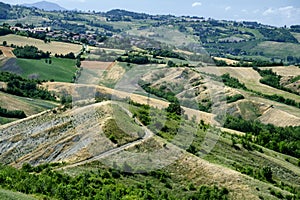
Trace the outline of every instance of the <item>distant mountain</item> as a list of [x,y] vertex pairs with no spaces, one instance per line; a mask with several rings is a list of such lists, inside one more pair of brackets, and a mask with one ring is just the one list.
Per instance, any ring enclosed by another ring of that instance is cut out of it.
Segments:
[[40,9],[42,9],[48,11],[61,11],[68,10],[55,3],[44,1],[40,1],[42,2],[38,2],[31,4],[22,4],[22,6],[29,7],[34,7]]

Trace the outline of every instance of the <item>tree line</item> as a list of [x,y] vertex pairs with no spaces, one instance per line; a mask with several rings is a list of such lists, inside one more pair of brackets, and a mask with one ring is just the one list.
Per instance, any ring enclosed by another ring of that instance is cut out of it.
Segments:
[[23,78],[20,76],[7,72],[0,72],[0,81],[6,82],[7,83],[7,87],[6,89],[2,88],[1,90],[7,93],[13,94],[14,95],[32,98],[36,98],[55,101],[56,100],[55,95],[48,91],[48,90],[38,87],[38,84],[42,82],[38,80],[31,80]]
[[50,52],[44,52],[38,49],[37,47],[33,46],[31,46],[27,45],[23,47],[17,46],[13,51],[14,55],[19,58],[34,59],[49,58],[50,56]]
[[22,118],[26,118],[26,113],[25,115],[24,111],[18,110],[10,110],[0,107],[0,115],[1,117],[12,118],[17,118],[21,119]]

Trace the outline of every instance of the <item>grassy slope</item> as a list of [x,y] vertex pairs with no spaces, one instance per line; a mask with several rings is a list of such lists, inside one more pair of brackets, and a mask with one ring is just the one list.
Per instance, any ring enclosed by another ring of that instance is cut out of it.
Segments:
[[[36,114],[48,109],[50,109],[56,106],[57,105],[53,102],[46,101],[42,100],[25,98],[26,97],[20,97],[0,92],[0,106],[9,110],[23,110],[26,114],[28,116]],[[0,117],[0,124],[4,124],[13,121],[18,120],[16,119],[12,119]]]
[[27,195],[17,192],[10,191],[6,190],[0,189],[0,199],[3,200],[34,200],[37,199],[32,197],[28,195]]
[[75,72],[76,72],[77,68],[75,65],[75,60],[68,59],[54,58],[55,57],[51,58],[52,62],[52,64],[50,64],[46,63],[44,59],[39,60],[25,59],[17,59],[17,63],[21,68],[23,72],[22,74],[24,77],[28,77],[33,74],[36,74],[40,80],[49,80],[54,79],[55,81],[62,82],[71,82]]
[[274,56],[281,57],[285,57],[290,55],[293,56],[300,57],[300,45],[298,44],[288,43],[274,42],[270,41],[266,41],[259,44],[254,48],[250,51],[256,51],[260,52],[260,51],[264,52],[264,54],[271,57]]

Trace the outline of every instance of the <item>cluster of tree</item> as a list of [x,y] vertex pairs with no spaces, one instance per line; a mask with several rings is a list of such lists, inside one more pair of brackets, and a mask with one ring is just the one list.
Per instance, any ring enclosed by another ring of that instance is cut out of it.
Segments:
[[259,170],[256,170],[249,166],[243,166],[236,163],[234,163],[234,166],[236,170],[244,174],[246,174],[254,178],[259,180],[266,181],[273,183],[273,174],[272,169],[268,166],[263,167]]
[[176,58],[181,60],[185,60],[185,58],[177,53],[174,52],[170,50],[163,49],[159,49],[149,48],[148,50],[151,55],[153,55],[153,58],[156,58],[157,56],[170,58]]
[[[137,13],[129,11],[117,9],[116,9],[109,11],[105,13],[105,16],[109,17],[108,20],[113,21],[124,21],[125,18],[125,21],[131,18],[133,19],[141,20],[146,19],[150,17],[150,15],[141,13]],[[128,18],[129,16],[130,18]]]
[[137,64],[149,64],[150,62],[150,58],[149,60],[148,56],[136,55],[131,55],[131,54],[127,56],[122,56],[118,58],[117,57],[117,61],[121,62],[125,62]]
[[259,66],[259,67],[276,66],[281,66],[285,65],[281,62],[272,62],[264,60],[256,60],[251,62],[247,62],[241,61],[231,64],[228,64],[226,61],[222,60],[213,59],[216,66],[225,66],[242,67],[255,67]]
[[287,104],[285,105],[290,105],[295,107],[300,108],[300,102],[296,102],[295,100],[287,98],[285,98],[282,96],[280,96],[276,94],[270,95],[261,93],[256,91],[251,91],[263,97],[277,102]]
[[135,102],[131,100],[128,101],[128,102],[130,105],[138,107],[140,109],[134,110],[134,117],[136,117],[146,126],[148,126],[149,125],[151,120],[150,115],[150,107],[149,105],[141,104]]
[[278,75],[270,69],[264,70],[260,69],[256,67],[252,69],[256,70],[262,77],[262,79],[260,79],[261,84],[262,83],[278,89],[286,91],[292,93],[298,94],[298,93],[290,89],[285,87],[280,84],[280,81],[282,77],[279,75]]
[[236,102],[236,101],[244,99],[244,96],[241,94],[235,94],[237,95],[230,96],[226,96],[226,100],[228,104],[229,103]]
[[227,74],[223,74],[219,79],[221,79],[221,80],[224,84],[225,85],[229,87],[240,89],[247,90],[246,86],[244,85],[246,84],[240,83],[238,79],[230,76],[229,73],[225,73]]
[[261,93],[261,92],[256,91],[248,89],[245,85],[245,84],[239,82],[239,80],[230,76],[229,74],[225,74],[220,77],[217,76],[212,74],[209,74],[214,80],[222,82],[227,86],[240,89],[244,89],[243,90],[252,92],[258,95],[263,97],[277,102],[287,104],[285,105],[290,105],[295,107],[300,108],[300,102],[296,102],[295,100],[287,98],[285,98],[276,94],[270,95]]
[[9,35],[7,34],[12,34],[13,33],[8,27],[2,26],[4,27],[0,27],[0,36]]
[[[0,187],[6,189],[21,192],[27,194],[32,194],[40,196],[46,199],[50,198],[61,199],[97,199],[101,200],[114,199],[164,199],[168,200],[181,198],[188,199],[228,199],[228,195],[229,191],[225,188],[212,187],[203,185],[197,188],[195,186],[191,187],[186,187],[186,190],[179,190],[174,187],[175,182],[167,172],[160,170],[142,174],[133,174],[126,172],[122,172],[115,169],[110,169],[100,168],[96,171],[86,172],[72,176],[51,170],[52,164],[44,165],[41,167],[33,167],[28,164],[24,164],[19,170],[9,166],[0,165]],[[128,164],[124,163],[123,168],[132,168]]]
[[109,31],[115,33],[119,33],[122,31],[119,29],[115,29],[112,25],[101,23],[96,22],[92,21],[90,21],[89,20],[88,25],[93,26],[104,29],[104,30]]
[[50,57],[50,52],[47,51],[46,53],[40,50],[36,47],[35,46],[31,46],[25,45],[27,46],[21,47],[17,46],[13,51],[14,55],[19,58],[35,59],[48,58]]
[[300,33],[300,25],[292,25],[290,28],[291,32],[295,32]]
[[178,102],[178,100],[176,96],[176,94],[171,91],[166,91],[161,88],[159,89],[152,87],[151,88],[151,84],[146,82],[142,80],[139,80],[138,85],[143,88],[145,91],[158,97],[164,98],[164,99],[168,100],[168,101],[173,103]]
[[14,74],[12,74],[8,72],[0,72],[0,81],[7,82],[7,89],[1,89],[5,92],[19,96],[27,97],[32,98],[38,98],[48,100],[55,100],[55,96],[51,93],[45,89],[38,87],[37,84],[41,82],[37,80],[32,80],[26,79]]
[[64,55],[62,54],[58,55],[60,54],[55,54],[55,58],[56,56],[58,59],[58,57],[62,58],[75,59],[76,58],[74,53],[72,52],[69,53]]
[[291,64],[297,64],[295,65],[300,64],[300,57],[293,56],[289,55],[291,56],[287,56],[286,61]]
[[21,119],[22,118],[26,118],[26,113],[25,115],[24,111],[18,110],[8,110],[4,108],[1,108],[0,106],[0,115],[1,117],[12,118],[17,118]]
[[248,121],[241,118],[234,117],[228,116],[224,124],[224,127],[239,131],[246,132],[256,137],[248,137],[248,140],[278,152],[289,155],[299,158],[300,156],[300,137],[299,133],[300,131],[300,127],[277,127],[271,124],[265,125],[260,122],[256,121]]
[[29,31],[19,31],[15,33],[18,35],[25,36],[25,37],[29,37],[37,39],[42,40],[46,43],[46,42],[51,41],[46,38],[46,33],[36,33]]
[[290,31],[284,28],[272,28],[274,29],[266,28],[258,28],[259,32],[264,36],[266,40],[274,41],[279,42],[285,42],[298,43],[298,41],[290,32]]

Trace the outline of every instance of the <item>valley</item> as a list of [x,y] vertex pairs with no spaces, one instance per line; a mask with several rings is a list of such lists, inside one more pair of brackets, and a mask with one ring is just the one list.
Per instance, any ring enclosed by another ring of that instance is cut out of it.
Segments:
[[0,199],[237,199],[300,199],[300,101],[299,35],[296,27],[276,27],[255,23],[208,19],[187,16],[153,15],[116,9],[107,12],[53,11],[0,3],[0,10],[5,10],[7,16],[0,18],[0,129]]

